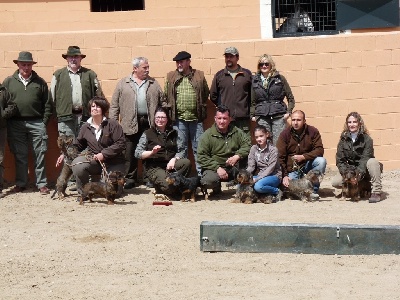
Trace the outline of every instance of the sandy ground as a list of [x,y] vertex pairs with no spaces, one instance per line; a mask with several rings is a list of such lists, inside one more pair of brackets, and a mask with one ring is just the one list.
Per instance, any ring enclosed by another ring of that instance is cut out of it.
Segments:
[[379,203],[340,201],[334,197],[328,174],[322,184],[321,201],[312,203],[290,200],[268,205],[260,204],[247,205],[229,203],[233,195],[233,190],[225,190],[220,199],[207,202],[203,200],[193,203],[174,202],[172,206],[153,206],[152,190],[141,186],[127,192],[117,205],[107,206],[103,199],[80,206],[72,196],[63,201],[51,200],[49,196],[42,196],[33,188],[20,194],[8,195],[0,201],[0,299],[400,299],[400,255],[362,255],[356,256],[277,253],[209,253],[200,251],[200,222],[205,221],[283,222],[292,223],[355,224],[400,225],[400,171],[384,172],[383,180],[386,199]]

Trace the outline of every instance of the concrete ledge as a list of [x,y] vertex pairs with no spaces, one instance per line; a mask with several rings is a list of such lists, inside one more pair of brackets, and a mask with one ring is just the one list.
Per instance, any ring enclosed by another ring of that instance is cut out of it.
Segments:
[[200,226],[200,250],[206,252],[283,253],[326,254],[353,255],[394,254],[400,254],[400,226],[370,225],[328,224],[271,223],[218,222],[203,221]]

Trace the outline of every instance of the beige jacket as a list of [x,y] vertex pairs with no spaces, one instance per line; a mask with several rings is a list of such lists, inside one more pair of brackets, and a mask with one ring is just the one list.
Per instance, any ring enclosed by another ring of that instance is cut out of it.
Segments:
[[[113,94],[109,114],[109,119],[119,120],[125,135],[131,135],[138,132],[137,105],[137,96],[135,84],[130,79],[129,75],[118,82]],[[149,85],[146,93],[147,107],[150,128],[155,125],[154,119],[155,111],[158,106],[166,106],[164,95],[160,85],[154,78],[148,77]]]

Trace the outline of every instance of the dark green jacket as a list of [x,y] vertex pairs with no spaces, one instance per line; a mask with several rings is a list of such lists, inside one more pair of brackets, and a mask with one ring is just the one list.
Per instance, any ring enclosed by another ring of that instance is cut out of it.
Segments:
[[11,100],[11,96],[9,92],[0,84],[0,108],[1,112],[0,117],[0,128],[5,128],[6,126],[6,120],[16,114],[18,110],[16,104]]
[[44,124],[47,124],[52,114],[52,109],[51,96],[50,96],[47,84],[35,71],[32,71],[32,77],[26,88],[18,76],[19,72],[18,69],[13,75],[6,78],[3,83],[5,87],[11,95],[11,100],[14,101],[18,108],[18,112],[11,118],[13,119],[20,120],[36,118],[41,118]]
[[217,129],[214,123],[211,128],[207,129],[201,137],[199,143],[197,151],[197,160],[202,169],[215,171],[220,167],[226,168],[226,160],[236,154],[247,161],[247,157],[250,151],[251,143],[249,136],[240,129],[235,126],[230,125],[227,135],[222,135]]
[[[68,69],[69,68],[65,67],[64,68],[57,70],[54,74],[57,83],[56,84],[54,92],[54,97],[53,102],[56,110],[56,114],[59,121],[64,121],[68,120],[72,118],[72,87]],[[90,117],[90,112],[88,109],[88,104],[91,99],[95,96],[103,96],[103,93],[99,84],[97,88],[94,81],[97,77],[95,72],[85,67],[81,67],[78,73],[81,79],[82,93],[82,98],[83,114],[86,118]]]
[[337,147],[336,160],[336,165],[338,168],[340,173],[343,174],[348,165],[351,165],[356,167],[362,175],[366,174],[366,165],[369,158],[374,158],[373,140],[368,134],[364,134],[360,133],[353,144],[350,133],[344,132],[341,136]]

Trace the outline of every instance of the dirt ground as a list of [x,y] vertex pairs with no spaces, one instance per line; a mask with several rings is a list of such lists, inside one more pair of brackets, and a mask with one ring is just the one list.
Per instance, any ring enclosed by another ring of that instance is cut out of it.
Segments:
[[201,199],[195,203],[183,203],[174,201],[172,206],[153,206],[154,195],[144,186],[130,190],[113,206],[108,206],[104,199],[96,199],[96,203],[85,203],[82,207],[75,201],[76,197],[70,197],[63,201],[53,200],[48,196],[41,196],[34,188],[19,194],[9,194],[0,201],[0,299],[274,299],[400,299],[400,255],[327,255],[276,253],[209,253],[200,251],[200,222],[205,221],[222,221],[347,224],[400,225],[400,174],[400,170],[383,173],[383,183],[386,199],[379,203],[340,201],[334,195],[330,183],[330,172],[323,181],[320,201],[309,203],[293,200],[287,200],[274,204],[256,204],[248,205],[230,203],[234,190],[225,190],[220,198],[207,202]]

